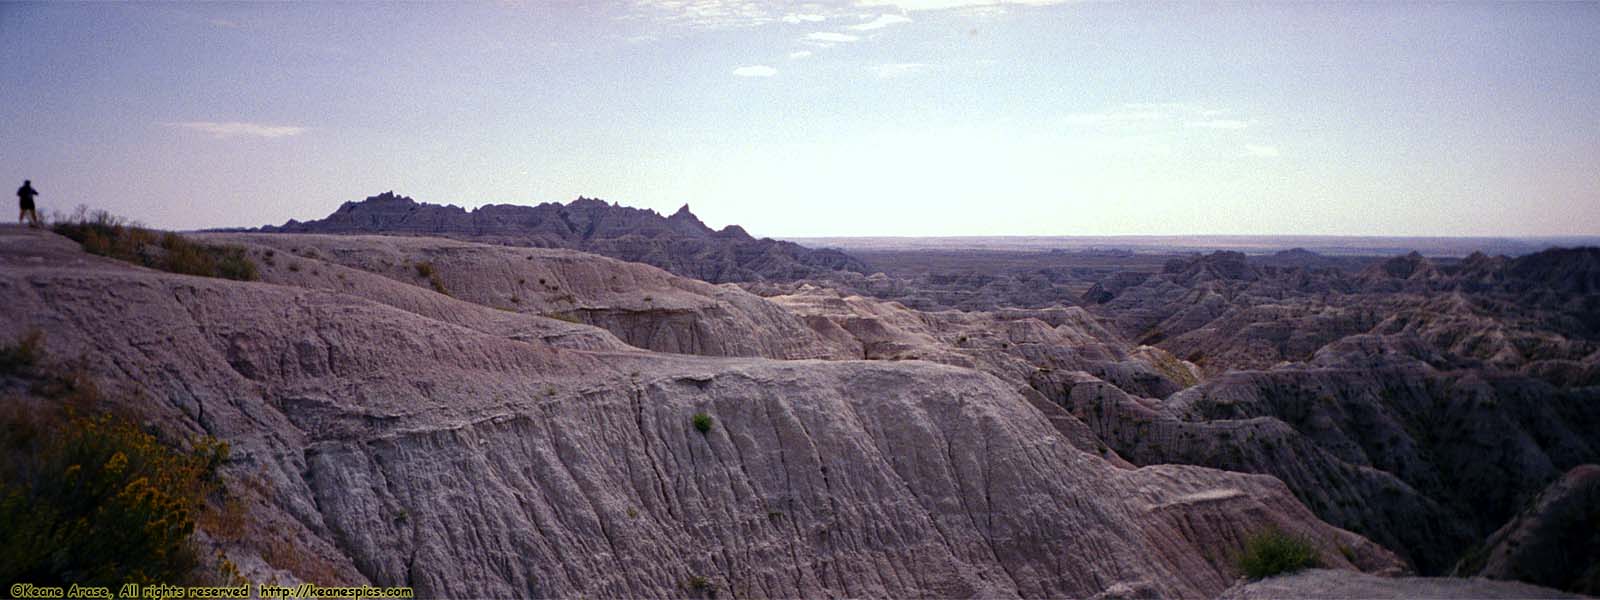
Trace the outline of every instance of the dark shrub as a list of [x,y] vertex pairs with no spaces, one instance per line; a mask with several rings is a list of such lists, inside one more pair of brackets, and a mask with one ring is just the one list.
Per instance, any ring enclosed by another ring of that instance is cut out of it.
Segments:
[[204,509],[206,495],[216,486],[216,468],[227,457],[227,445],[212,440],[197,442],[193,451],[180,452],[162,444],[130,422],[108,414],[95,417],[72,417],[64,423],[51,423],[14,412],[4,416],[5,457],[0,463],[0,581],[56,585],[73,583],[114,587],[124,582],[151,583],[192,581],[199,563],[191,538],[197,514]]
[[38,362],[41,356],[43,335],[40,330],[34,329],[25,334],[16,344],[0,347],[0,374],[8,374],[15,373],[32,366]]
[[258,278],[257,268],[241,247],[198,243],[175,233],[158,234],[105,211],[89,211],[81,206],[75,215],[51,225],[54,231],[78,242],[87,252],[174,273],[250,281]]
[[1240,569],[1249,578],[1258,579],[1318,566],[1319,562],[1316,548],[1306,540],[1284,532],[1276,527],[1270,527],[1257,532],[1246,539],[1244,550],[1237,561]]
[[707,434],[713,426],[714,422],[711,416],[703,412],[695,414],[692,418],[692,423],[695,429],[703,434]]

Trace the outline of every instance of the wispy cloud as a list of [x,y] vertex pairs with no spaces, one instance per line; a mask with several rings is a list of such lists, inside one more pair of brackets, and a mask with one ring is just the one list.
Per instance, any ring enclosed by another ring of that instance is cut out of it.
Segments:
[[855,42],[861,39],[855,35],[833,32],[814,32],[806,35],[804,39],[809,41],[825,43],[826,44]]
[[812,56],[813,52],[806,50],[801,50],[788,53],[788,58],[792,60],[804,59]]
[[1251,157],[1261,157],[1266,158],[1279,157],[1281,152],[1274,146],[1251,144],[1244,145],[1245,155]]
[[[769,3],[750,0],[633,0],[631,11],[621,18],[625,20],[637,20],[704,30],[717,30],[742,28],[762,25],[787,18],[778,14]],[[812,15],[794,15],[799,22]]]
[[306,132],[309,128],[298,126],[268,125],[264,124],[243,122],[212,122],[194,121],[186,122],[165,123],[165,125],[204,133],[218,139],[238,137],[278,138],[299,135]]
[[891,14],[883,14],[871,21],[855,25],[847,26],[848,29],[859,31],[867,31],[881,29],[893,25],[911,22],[910,18],[904,16]]
[[921,63],[886,63],[869,67],[878,77],[886,79],[904,76],[917,73],[927,69],[929,65]]
[[1168,114],[1163,111],[1137,108],[1132,105],[1127,105],[1117,109],[1095,112],[1071,113],[1062,118],[1063,123],[1070,126],[1082,127],[1134,126],[1162,121],[1169,118]]
[[810,22],[821,22],[827,19],[826,15],[814,14],[796,14],[793,13],[783,16],[781,20],[786,23],[795,24]]
[[1143,102],[1123,104],[1114,108],[1091,112],[1070,113],[1062,118],[1062,124],[1074,127],[1092,127],[1104,129],[1135,130],[1174,129],[1178,128],[1226,131],[1247,129],[1256,125],[1256,120],[1221,117],[1228,112],[1195,104],[1176,102]]
[[1212,110],[1200,105],[1183,102],[1138,102],[1134,103],[1127,103],[1121,106],[1129,109],[1159,111],[1166,113],[1198,115],[1203,116],[1213,116],[1224,114],[1224,111]]
[[859,4],[866,6],[893,6],[908,11],[943,10],[953,9],[994,8],[1009,6],[1040,6],[1061,4],[1071,0],[860,0]]
[[243,28],[243,24],[234,20],[222,18],[213,18],[208,20],[208,23],[216,27],[230,29],[239,29]]
[[1185,123],[1185,127],[1205,129],[1234,130],[1244,129],[1250,127],[1250,122],[1246,121],[1230,119],[1208,119],[1210,120],[1190,121]]
[[778,71],[772,67],[764,65],[754,65],[750,66],[743,66],[733,69],[733,75],[741,77],[770,77],[776,75]]
[[798,25],[866,18],[861,13],[865,9],[880,13],[874,20],[847,26],[854,31],[869,31],[912,21],[902,13],[915,11],[960,10],[975,14],[986,12],[1002,12],[1009,7],[1057,4],[1071,0],[822,0],[801,3],[764,0],[627,0],[627,7],[617,18],[624,21],[696,30],[720,30],[755,27],[775,23]]

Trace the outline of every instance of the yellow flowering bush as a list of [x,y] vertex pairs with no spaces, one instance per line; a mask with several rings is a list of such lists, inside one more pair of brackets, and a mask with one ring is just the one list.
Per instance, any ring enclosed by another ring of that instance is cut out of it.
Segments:
[[115,586],[125,582],[170,583],[189,581],[198,563],[190,537],[207,496],[217,485],[216,468],[227,458],[228,445],[208,438],[196,442],[187,453],[170,448],[129,421],[107,414],[91,417],[69,415],[65,423],[47,424],[15,414],[5,416],[0,432],[4,455],[0,460],[0,581],[53,585],[63,583]]

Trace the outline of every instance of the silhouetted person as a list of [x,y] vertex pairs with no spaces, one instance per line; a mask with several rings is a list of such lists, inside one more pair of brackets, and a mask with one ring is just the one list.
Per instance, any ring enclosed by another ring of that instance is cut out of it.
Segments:
[[30,220],[30,226],[37,228],[40,226],[40,221],[33,198],[40,194],[31,186],[31,181],[25,180],[23,186],[16,191],[19,198],[20,209],[19,216],[19,223],[23,222],[25,218]]

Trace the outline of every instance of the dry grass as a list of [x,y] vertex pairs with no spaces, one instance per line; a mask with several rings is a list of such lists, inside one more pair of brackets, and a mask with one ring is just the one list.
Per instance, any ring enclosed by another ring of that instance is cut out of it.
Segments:
[[52,230],[77,242],[88,252],[168,272],[245,281],[258,279],[257,267],[242,247],[198,243],[172,232],[158,233],[105,211],[90,211],[85,207],[80,207],[74,215],[54,221]]

